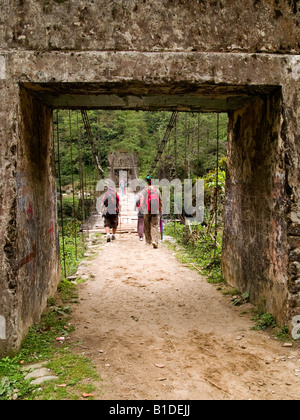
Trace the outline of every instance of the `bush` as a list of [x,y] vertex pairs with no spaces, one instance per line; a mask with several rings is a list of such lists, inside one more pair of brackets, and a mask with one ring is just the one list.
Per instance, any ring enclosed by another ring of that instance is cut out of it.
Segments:
[[276,327],[276,323],[272,314],[268,313],[263,313],[265,314],[258,314],[253,318],[251,319],[257,324],[251,329],[256,330],[261,330],[265,331],[268,327],[274,328]]
[[221,255],[222,251],[221,247],[222,241],[222,235],[220,231],[218,235],[216,243],[214,237],[206,232],[206,228],[200,224],[196,224],[189,226],[171,222],[164,228],[165,234],[173,237],[179,244],[183,246],[195,263],[201,267],[203,274],[208,276],[208,281],[212,283],[219,283],[224,281],[221,271]]

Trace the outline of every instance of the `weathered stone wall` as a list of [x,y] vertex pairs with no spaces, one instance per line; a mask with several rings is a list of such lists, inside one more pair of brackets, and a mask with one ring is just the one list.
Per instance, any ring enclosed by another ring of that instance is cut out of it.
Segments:
[[274,313],[279,321],[283,326],[287,321],[288,295],[287,282],[288,278],[286,269],[288,262],[287,222],[285,217],[288,198],[285,182],[285,151],[281,134],[281,90],[267,97],[259,99],[253,104],[235,112],[230,115],[229,143],[227,173],[227,188],[224,239],[223,262],[223,273],[226,279],[240,289],[249,293],[251,301],[256,302],[262,310]]
[[230,0],[127,0],[41,0],[1,0],[0,5],[0,175],[2,181],[0,185],[0,353],[16,349],[27,332],[28,326],[39,317],[48,296],[55,288],[59,279],[58,254],[58,236],[56,219],[52,127],[52,109],[56,107],[122,109],[159,109],[230,112],[230,151],[229,155],[223,267],[225,275],[231,283],[250,292],[253,303],[264,303],[280,322],[290,326],[291,317],[300,313],[300,181],[299,177],[300,25],[299,2],[291,0],[248,0],[241,2]]
[[6,79],[2,84],[3,100],[0,105],[1,111],[1,131],[0,155],[1,159],[0,226],[1,230],[0,241],[1,250],[0,255],[0,314],[4,321],[4,326],[0,335],[0,352],[5,353],[18,348],[29,327],[40,318],[41,311],[45,308],[47,299],[55,290],[60,275],[56,201],[56,189],[52,126],[52,111],[32,97],[29,98],[25,90],[21,93],[17,84],[13,83],[9,85]]
[[18,257],[19,295],[23,297],[18,301],[19,325],[19,337],[31,325],[39,319],[41,311],[46,307],[48,297],[55,291],[60,275],[59,238],[58,234],[57,219],[56,182],[54,152],[52,111],[23,88],[20,91],[20,106],[21,114],[19,143],[18,147],[17,190],[17,204],[18,250],[17,259]]
[[287,268],[288,280],[287,284],[290,296],[288,308],[288,315],[290,319],[295,316],[300,314],[300,168],[300,131],[299,127],[300,115],[300,72],[295,71],[296,66],[291,66],[292,78],[286,81],[283,87],[284,95],[286,99],[284,104],[283,111],[284,120],[281,134],[284,141],[285,153],[286,189],[288,196],[286,213],[288,241],[289,245],[288,264]]
[[17,286],[18,278],[17,258],[16,257],[18,244],[17,243],[18,235],[16,217],[16,178],[17,156],[17,111],[18,91],[14,86],[6,84],[6,70],[4,61],[0,78],[0,89],[2,101],[0,103],[0,176],[1,180],[0,187],[0,286],[1,293],[0,298],[0,314],[2,318],[2,327],[0,337],[0,349],[1,353],[6,353],[11,349],[18,338],[17,321],[17,313],[16,309],[18,298]]
[[299,52],[300,27],[299,6],[297,0],[246,0],[238,2],[234,0],[108,0],[2,0],[1,27],[1,48],[45,50],[156,51],[262,52],[289,53]]

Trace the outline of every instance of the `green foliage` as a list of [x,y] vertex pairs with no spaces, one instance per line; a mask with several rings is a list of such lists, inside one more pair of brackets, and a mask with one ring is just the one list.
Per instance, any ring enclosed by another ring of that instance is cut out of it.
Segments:
[[[141,178],[146,176],[157,153],[158,147],[165,134],[172,112],[115,111],[97,110],[90,110],[88,114],[94,142],[101,165],[106,171],[107,167],[107,156],[110,151],[127,151],[132,153],[137,152],[139,157],[139,169]],[[174,177],[176,172],[179,178],[184,179],[188,177],[202,177],[216,166],[217,148],[217,125],[216,114],[179,113],[176,126],[172,131],[169,141],[162,156],[161,165],[157,169],[157,174],[161,177]],[[72,171],[73,173],[73,182],[79,186],[80,164],[82,162],[83,178],[86,183],[97,177],[93,156],[87,134],[85,131],[80,112],[60,110],[58,114],[58,126],[55,114],[56,162],[60,157],[60,171],[63,186],[72,184]],[[228,118],[226,114],[220,114],[219,137],[219,159],[226,155],[227,128]],[[58,142],[59,137],[60,153],[58,157]],[[176,169],[175,166],[175,151],[177,156]]]
[[249,302],[249,295],[246,291],[245,293],[241,294],[236,298],[234,300],[232,304],[234,306],[238,306],[246,303]]
[[[75,301],[76,302],[78,297],[77,288],[75,284],[65,279],[62,279],[58,286],[58,291],[60,295],[60,298],[64,304],[69,302],[72,303]],[[55,304],[51,305],[54,306],[54,305]]]
[[271,313],[266,313],[262,312],[261,308],[257,307],[254,309],[255,315],[252,319],[255,323],[255,324],[251,329],[259,331],[265,331],[271,329],[274,336],[278,339],[284,342],[288,341],[292,341],[292,338],[290,334],[289,330],[287,326],[277,326],[275,319]]
[[223,192],[225,192],[225,187],[226,175],[225,171],[223,171],[219,170],[218,175],[218,179],[217,181],[216,174],[216,169],[209,171],[209,173],[204,177],[205,183],[205,188],[206,190],[210,190],[216,188],[218,184],[218,188]]
[[[219,166],[218,181],[216,178],[216,169],[211,170],[204,178],[205,194],[204,200],[205,204],[204,215],[204,225],[196,223],[189,225],[185,225],[172,222],[167,225],[165,229],[165,234],[174,237],[179,244],[183,245],[185,250],[193,260],[195,264],[200,266],[204,275],[208,276],[208,281],[212,283],[218,283],[224,281],[221,270],[222,244],[223,222],[222,216],[223,210],[223,205],[225,194],[225,174],[226,158],[224,157],[219,162]],[[217,221],[215,215],[215,205],[216,195],[218,198],[218,216]],[[245,296],[240,298],[235,304],[239,304],[246,301],[249,296]],[[171,206],[171,216],[173,210]]]
[[[0,360],[0,400],[9,400],[13,399],[24,400],[44,400],[79,399],[83,392],[91,393],[94,389],[93,380],[100,381],[95,368],[90,360],[80,355],[73,354],[71,350],[72,344],[67,342],[69,335],[75,329],[69,324],[71,309],[70,303],[77,295],[76,286],[64,279],[59,286],[57,295],[48,301],[50,305],[44,313],[40,322],[30,328],[28,337],[24,343],[21,352],[14,358],[7,357]],[[42,385],[32,385],[29,380],[24,379],[27,373],[22,370],[22,366],[31,363],[37,363],[43,361],[48,362],[46,367],[52,370],[59,379]],[[57,345],[56,337],[65,337],[66,343]],[[58,387],[59,384],[65,384],[65,387]]]
[[192,234],[189,227],[176,222],[170,222],[164,229],[165,235],[171,236],[176,239],[177,243],[182,245],[190,260],[193,263],[201,269],[202,273],[208,277],[208,282],[213,283],[220,283],[224,281],[221,271],[221,252],[222,234],[218,232],[217,243],[216,245],[213,237],[205,231],[205,227],[199,224],[191,225]]
[[78,220],[75,227],[73,220],[65,220],[64,231],[64,238],[60,233],[60,248],[62,267],[63,265],[63,259],[65,254],[66,276],[67,277],[75,274],[78,266],[83,257],[86,250],[86,245],[83,240],[82,235],[79,235],[80,226]]
[[255,321],[256,325],[251,329],[256,330],[261,330],[265,331],[268,327],[273,328],[277,327],[276,326],[276,323],[272,314],[268,313],[264,313],[262,314],[258,314],[251,320]]
[[[68,345],[62,344],[58,349],[56,338],[61,337],[67,338],[74,329],[69,323],[70,315],[72,311],[71,303],[76,303],[78,298],[76,285],[63,278],[58,287],[57,296],[48,298],[48,306],[39,323],[30,328],[28,336],[22,347],[21,352],[14,358],[7,357],[0,360],[0,400],[18,399],[22,400],[41,399],[78,399],[83,392],[91,393],[94,388],[92,383],[86,384],[86,378],[99,379],[91,361],[81,356],[72,354]],[[85,245],[79,237],[79,222],[77,226],[77,244],[75,248],[73,220],[65,222],[65,251],[67,275],[74,274],[85,251]],[[37,387],[25,380],[26,373],[21,370],[23,364],[42,361],[48,361],[47,367],[53,370],[60,380]],[[61,259],[63,259],[62,237],[60,234],[61,248]],[[65,383],[66,387],[57,387],[58,383]]]
[[276,335],[277,338],[283,341],[289,340],[290,338],[289,330],[287,326],[282,326],[284,327],[281,327]]
[[93,380],[99,382],[99,378],[96,369],[89,358],[79,355],[75,355],[66,350],[62,350],[53,357],[47,366],[53,371],[55,375],[59,377],[59,384],[64,384],[67,386],[61,387],[57,387],[57,383],[53,382],[41,389],[37,395],[36,399],[41,400],[78,400],[83,393],[91,393],[96,390],[96,386],[93,384]]
[[230,295],[233,297],[232,304],[233,306],[237,306],[242,305],[249,302],[249,298],[250,298],[249,294],[247,292],[243,293],[239,290],[237,288],[233,288],[231,289],[223,290],[222,293],[225,296]]
[[219,131],[219,146],[217,151],[217,119],[216,114],[180,113],[178,115],[176,128],[172,131],[169,142],[164,152],[162,162],[158,171],[160,178],[174,176],[175,166],[175,161],[174,157],[175,151],[175,139],[177,146],[177,177],[182,179],[198,177],[202,177],[216,166],[217,154],[220,159],[226,155],[227,129],[228,119],[226,114],[220,114]]
[[24,379],[24,375],[21,369],[21,365],[18,357],[12,358],[7,357],[0,359],[0,400],[9,400],[22,398],[23,399],[31,399],[32,391],[36,388],[31,385],[29,381]]

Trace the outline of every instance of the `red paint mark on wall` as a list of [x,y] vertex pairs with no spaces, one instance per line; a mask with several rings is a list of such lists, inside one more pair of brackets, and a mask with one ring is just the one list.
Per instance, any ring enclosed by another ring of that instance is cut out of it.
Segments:
[[18,266],[19,270],[34,259],[36,255],[36,254],[37,253],[34,252],[30,253],[30,254],[26,256],[20,261]]
[[49,229],[49,233],[52,237],[53,239],[54,237],[54,223],[53,221],[51,228]]
[[26,214],[29,221],[31,221],[33,218],[33,210],[32,205],[33,204],[29,203],[29,206],[27,210],[26,209]]
[[18,265],[18,268],[19,270],[26,265],[32,261],[36,256],[36,247],[35,243],[31,240],[31,244],[32,252],[27,255],[23,258],[21,260]]

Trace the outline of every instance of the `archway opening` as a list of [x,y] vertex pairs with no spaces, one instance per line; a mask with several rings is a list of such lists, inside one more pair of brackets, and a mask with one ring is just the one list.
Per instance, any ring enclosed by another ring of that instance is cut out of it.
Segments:
[[[285,193],[283,155],[281,144],[281,89],[277,86],[206,85],[194,83],[170,83],[165,85],[129,83],[48,83],[44,84],[24,83],[20,86],[21,123],[20,140],[20,162],[18,174],[18,201],[17,205],[19,234],[18,245],[22,255],[17,268],[12,261],[13,269],[25,280],[19,290],[19,335],[17,342],[21,341],[29,326],[38,319],[46,304],[47,297],[53,293],[60,279],[59,235],[57,226],[56,185],[53,121],[53,109],[87,109],[160,111],[217,112],[229,113],[229,131],[223,250],[223,276],[242,291],[248,291],[253,302],[264,302],[265,307],[275,315],[280,322],[285,323],[285,314],[282,308],[286,299],[286,232],[284,212]],[[11,328],[8,322],[7,329]]]

